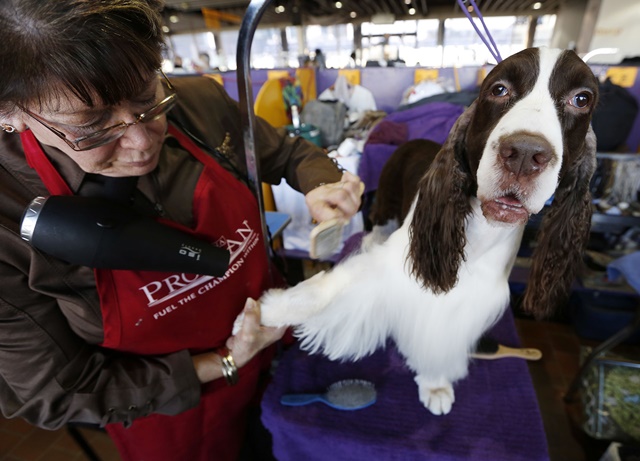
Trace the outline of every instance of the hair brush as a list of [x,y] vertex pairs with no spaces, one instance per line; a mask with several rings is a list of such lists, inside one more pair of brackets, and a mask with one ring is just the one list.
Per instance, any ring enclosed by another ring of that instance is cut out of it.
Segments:
[[[338,218],[334,218],[320,223],[310,231],[310,248],[309,253],[311,258],[321,260],[329,258],[337,252],[343,242],[343,231],[345,226],[348,222]],[[364,192],[365,186],[363,182],[359,182],[359,192],[360,196]],[[315,223],[316,220],[311,221]],[[345,184],[341,182],[340,184]]]
[[485,336],[484,336],[479,339],[475,352],[471,354],[473,358],[488,360],[492,360],[510,357],[515,358],[519,358],[527,360],[534,361],[541,359],[542,355],[540,350],[532,348],[514,348],[502,345],[496,341]]
[[377,395],[374,385],[368,381],[357,379],[349,379],[336,382],[330,385],[324,393],[288,394],[283,395],[280,400],[281,404],[288,406],[301,406],[316,402],[321,402],[335,409],[342,410],[356,410],[365,408],[375,403]]

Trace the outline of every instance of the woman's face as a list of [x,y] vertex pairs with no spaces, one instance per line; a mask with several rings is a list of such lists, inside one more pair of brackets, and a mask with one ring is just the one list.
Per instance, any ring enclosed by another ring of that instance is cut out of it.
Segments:
[[[107,144],[84,151],[75,151],[54,133],[25,112],[23,121],[41,143],[58,148],[72,159],[85,172],[115,177],[140,176],[151,172],[157,165],[167,126],[166,115],[150,121],[129,126],[121,137]],[[163,88],[155,73],[150,79],[148,87],[137,97],[115,106],[103,106],[89,107],[73,95],[65,99],[52,101],[48,104],[43,104],[41,109],[32,106],[26,108],[29,112],[65,135],[71,141],[122,122],[131,123],[136,122],[136,116],[155,106],[164,96]]]

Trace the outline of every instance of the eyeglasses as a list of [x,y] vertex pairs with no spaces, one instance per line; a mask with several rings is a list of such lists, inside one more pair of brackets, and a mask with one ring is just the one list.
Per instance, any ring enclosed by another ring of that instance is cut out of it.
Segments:
[[49,123],[37,115],[24,108],[21,109],[28,115],[53,133],[61,139],[72,149],[76,151],[84,151],[96,148],[112,142],[123,136],[128,127],[141,123],[146,123],[156,120],[171,110],[177,101],[177,94],[165,74],[161,70],[159,72],[167,83],[169,90],[173,92],[150,109],[141,114],[135,115],[136,120],[130,123],[122,122],[78,138],[74,140],[69,140],[65,134],[59,130],[49,125]]

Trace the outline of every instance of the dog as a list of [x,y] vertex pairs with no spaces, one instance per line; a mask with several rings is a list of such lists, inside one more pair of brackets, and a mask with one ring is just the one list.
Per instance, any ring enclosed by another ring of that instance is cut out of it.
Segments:
[[392,154],[386,162],[380,174],[377,190],[368,217],[372,229],[364,238],[361,243],[362,249],[367,249],[372,246],[384,242],[388,237],[392,233],[402,225],[410,209],[417,192],[419,181],[428,169],[435,159],[442,146],[430,140],[422,139],[414,139],[401,144]]
[[375,197],[369,216],[369,220],[374,227],[384,227],[391,221],[398,226],[402,224],[411,207],[414,197],[418,190],[419,181],[435,159],[442,146],[434,141],[423,139],[414,139],[401,144],[393,153],[386,162],[381,172]]
[[541,318],[566,298],[588,237],[591,213],[589,182],[595,168],[596,139],[589,123],[598,99],[598,81],[586,64],[573,52],[535,47],[513,55],[494,67],[482,83],[479,96],[457,120],[448,137],[418,185],[418,192],[401,227],[380,244],[372,245],[292,288],[268,290],[260,299],[263,326],[293,325],[302,347],[312,353],[322,352],[332,360],[356,360],[373,352],[391,337],[415,376],[420,402],[435,415],[450,413],[455,398],[453,384],[467,375],[470,354],[481,336],[502,315],[510,300],[508,280],[529,216],[540,212],[550,197],[554,198],[542,221],[522,307]]

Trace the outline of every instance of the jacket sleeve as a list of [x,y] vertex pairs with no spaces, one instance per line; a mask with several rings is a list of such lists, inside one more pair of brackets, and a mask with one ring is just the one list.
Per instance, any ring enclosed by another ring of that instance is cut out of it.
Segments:
[[[293,188],[305,194],[319,185],[339,181],[342,175],[341,171],[323,149],[300,137],[290,137],[284,128],[275,128],[263,119],[257,117],[255,129],[255,148],[260,166],[261,180],[266,183],[277,184],[283,179]],[[185,117],[198,133],[202,134],[208,144],[214,147],[220,146],[226,133],[231,135],[234,160],[238,168],[245,172],[243,138],[240,112],[238,103],[229,96],[221,85],[209,78],[195,78],[183,77],[175,80],[180,102],[180,109]]]
[[[18,251],[9,248],[24,248],[21,243],[15,242],[4,249],[5,254],[0,265],[0,358],[0,408],[5,418],[22,417],[32,424],[49,429],[56,429],[71,421],[100,424],[129,421],[152,412],[173,415],[197,405],[200,398],[200,386],[188,351],[162,356],[147,357],[122,354],[87,343],[73,331],[54,298],[31,289],[28,274],[18,263]],[[6,232],[1,232],[3,245],[12,243]],[[35,264],[47,264],[45,259]],[[38,273],[37,268],[31,268],[33,273]]]

